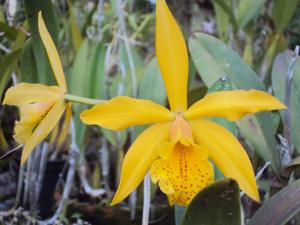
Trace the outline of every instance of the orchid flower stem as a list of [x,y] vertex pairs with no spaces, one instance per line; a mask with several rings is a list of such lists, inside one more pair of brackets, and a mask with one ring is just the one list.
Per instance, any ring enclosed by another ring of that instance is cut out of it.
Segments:
[[143,214],[142,225],[148,225],[149,223],[150,204],[150,191],[151,186],[150,179],[150,175],[149,173],[145,176],[144,181],[144,195],[143,210]]
[[95,105],[100,103],[104,103],[106,101],[104,100],[95,99],[87,98],[83,97],[70,94],[65,94],[64,96],[65,100],[72,102],[80,103],[90,105]]

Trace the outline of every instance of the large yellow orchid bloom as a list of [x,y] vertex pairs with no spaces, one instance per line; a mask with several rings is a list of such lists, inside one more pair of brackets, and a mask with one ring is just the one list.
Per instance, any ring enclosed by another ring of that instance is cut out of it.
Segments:
[[249,113],[287,108],[282,103],[272,96],[264,92],[256,90],[249,90],[223,91],[209,94],[187,109],[188,53],[182,33],[166,4],[165,0],[157,0],[156,15],[157,20],[156,27],[156,52],[161,71],[165,84],[171,111],[150,101],[121,96],[112,99],[106,103],[97,105],[81,114],[81,120],[87,124],[94,124],[114,130],[119,130],[135,125],[154,124],[143,132],[135,141],[127,152],[123,163],[120,184],[111,204],[115,204],[126,198],[140,183],[150,169],[152,182],[158,182],[161,189],[168,197],[170,204],[176,203],[183,206],[188,205],[195,195],[203,188],[213,181],[213,169],[209,160],[213,160],[225,176],[233,178],[238,182],[241,189],[254,200],[259,201],[259,196],[253,168],[246,152],[238,141],[229,131],[217,124],[205,118],[210,117],[223,117],[234,121]]
[[70,111],[70,103],[66,103],[64,99],[64,94],[67,90],[66,83],[62,66],[57,50],[44,22],[41,12],[38,13],[38,26],[40,35],[45,48],[54,74],[57,82],[59,86],[48,86],[40,84],[21,83],[8,89],[4,99],[3,104],[12,105],[16,106],[20,108],[20,121],[16,122],[15,129],[15,138],[20,144],[24,144],[21,160],[21,165],[25,162],[30,154],[37,145],[44,140],[54,128],[63,114],[66,108]]

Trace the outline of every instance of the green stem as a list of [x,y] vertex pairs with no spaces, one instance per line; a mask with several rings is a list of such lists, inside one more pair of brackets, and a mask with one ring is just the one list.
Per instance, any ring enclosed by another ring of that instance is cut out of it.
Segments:
[[105,101],[106,100],[92,99],[83,97],[70,94],[66,94],[64,95],[65,99],[65,100],[69,101],[74,102],[90,105],[95,105],[100,103],[104,103]]

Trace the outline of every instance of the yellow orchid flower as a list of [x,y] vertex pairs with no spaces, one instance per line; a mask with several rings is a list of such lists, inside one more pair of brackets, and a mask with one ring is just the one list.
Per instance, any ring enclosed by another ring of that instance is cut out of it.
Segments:
[[48,86],[40,84],[21,83],[8,89],[5,96],[3,104],[18,106],[20,110],[20,121],[16,122],[15,129],[15,138],[17,142],[24,145],[21,160],[21,165],[25,162],[30,154],[37,145],[44,140],[54,128],[63,114],[66,108],[70,111],[71,104],[64,101],[64,95],[67,89],[66,83],[62,66],[57,50],[44,22],[41,12],[38,13],[38,26],[40,35],[45,48],[54,74],[57,82],[59,86]]
[[253,168],[246,152],[238,141],[229,131],[217,124],[207,119],[207,117],[223,117],[234,121],[249,113],[287,108],[282,103],[272,96],[262,91],[252,90],[221,91],[209,94],[187,109],[188,53],[182,33],[166,4],[165,0],[157,0],[156,13],[156,52],[160,68],[165,84],[171,111],[151,101],[122,96],[116,97],[105,103],[97,105],[81,114],[81,120],[87,124],[94,124],[114,130],[121,130],[133,125],[154,124],[140,134],[127,152],[123,162],[120,183],[117,191],[111,203],[115,204],[126,198],[140,183],[150,169],[152,181],[158,183],[161,189],[168,197],[170,204],[188,205],[195,195],[214,180],[213,169],[210,160],[215,163],[225,176],[233,178],[238,182],[241,189],[254,200],[259,201],[259,196]]

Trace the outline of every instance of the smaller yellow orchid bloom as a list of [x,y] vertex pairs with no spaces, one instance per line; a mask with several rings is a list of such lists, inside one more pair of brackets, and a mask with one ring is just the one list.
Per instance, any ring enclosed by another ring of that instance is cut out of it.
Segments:
[[45,48],[54,74],[57,82],[59,86],[48,86],[40,84],[21,83],[8,89],[4,99],[3,104],[12,105],[16,106],[20,108],[20,121],[16,122],[15,129],[15,138],[18,143],[24,144],[21,160],[21,164],[24,164],[30,154],[37,145],[44,140],[54,128],[60,119],[66,109],[71,107],[70,103],[66,103],[64,99],[64,95],[67,89],[66,83],[62,66],[57,50],[44,22],[41,12],[38,12],[38,26],[40,35]]
[[140,183],[150,169],[152,181],[159,183],[160,188],[168,197],[170,204],[188,205],[198,192],[213,181],[213,169],[210,160],[214,161],[225,176],[233,178],[238,182],[241,189],[254,200],[259,201],[259,196],[253,168],[246,152],[238,141],[229,131],[206,118],[211,117],[222,117],[234,121],[249,113],[287,108],[282,103],[272,96],[262,91],[256,90],[249,90],[223,91],[209,94],[187,109],[188,54],[182,33],[166,4],[165,0],[157,0],[156,13],[156,53],[164,81],[171,110],[165,108],[150,101],[121,96],[112,99],[105,103],[97,105],[81,114],[81,120],[87,124],[95,124],[113,130],[119,130],[135,125],[154,124],[143,132],[135,141],[126,154],[123,162],[120,183],[117,191],[111,203],[115,204],[126,198]]

